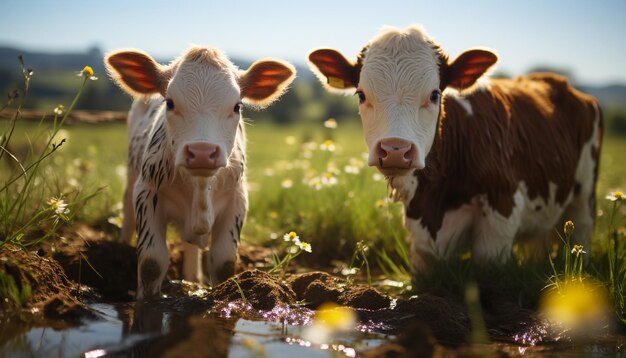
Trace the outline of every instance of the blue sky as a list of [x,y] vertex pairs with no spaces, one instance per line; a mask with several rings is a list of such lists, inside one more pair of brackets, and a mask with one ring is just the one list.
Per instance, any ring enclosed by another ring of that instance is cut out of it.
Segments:
[[156,1],[144,2],[125,0],[87,1],[53,0],[10,0],[2,3],[0,15],[0,45],[18,46],[28,50],[61,51],[81,51],[96,44],[106,51],[131,47],[140,48],[159,58],[174,58],[192,43],[219,47],[231,56],[252,59],[263,57],[280,57],[303,64],[309,51],[317,47],[336,47],[348,57],[354,57],[361,47],[385,25],[403,27],[418,22],[454,57],[467,48],[481,46],[495,49],[501,58],[497,69],[514,75],[521,73],[536,65],[549,65],[572,70],[579,82],[601,84],[626,83],[626,0],[538,0],[508,1],[499,0],[435,1],[398,0],[368,1],[319,0],[308,2],[295,0],[253,1],[224,0],[220,1]]

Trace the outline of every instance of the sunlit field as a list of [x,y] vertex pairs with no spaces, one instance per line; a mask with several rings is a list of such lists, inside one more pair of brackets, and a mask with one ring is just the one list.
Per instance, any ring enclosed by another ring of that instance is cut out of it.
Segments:
[[[321,120],[319,125],[301,126],[282,126],[249,121],[246,127],[248,139],[247,175],[250,192],[250,209],[243,233],[243,240],[259,244],[266,244],[290,231],[296,231],[303,239],[312,243],[314,248],[310,263],[316,263],[315,258],[323,258],[322,264],[327,264],[334,259],[342,259],[351,255],[358,241],[363,240],[373,247],[390,251],[393,247],[394,241],[403,237],[399,205],[389,202],[386,181],[378,172],[366,166],[366,150],[358,123],[339,124],[334,128],[327,128]],[[69,195],[78,189],[84,192],[99,191],[98,195],[91,199],[75,215],[73,219],[95,225],[113,226],[107,221],[119,214],[125,182],[126,162],[126,127],[122,124],[80,124],[66,126],[57,135],[58,140],[67,139],[52,159],[53,165],[46,172],[48,185],[61,188]],[[29,145],[43,139],[31,136],[37,132],[37,124],[23,122],[15,129],[13,148],[16,153],[26,153]],[[2,166],[11,162],[5,157]]]
[[[268,247],[274,260],[261,266],[264,271],[252,271],[284,281],[287,274],[305,273],[318,269],[345,279],[338,290],[360,283],[400,299],[437,292],[463,297],[472,321],[470,342],[487,342],[489,335],[485,327],[474,324],[485,319],[481,311],[480,297],[498,296],[523,307],[538,310],[550,322],[564,322],[574,336],[587,329],[602,331],[612,319],[624,326],[626,311],[626,269],[623,198],[614,193],[625,187],[626,167],[619,164],[626,147],[626,141],[620,137],[606,137],[603,145],[598,190],[597,224],[591,247],[569,246],[569,238],[576,223],[562,223],[554,229],[564,238],[561,244],[549,248],[545,254],[530,259],[517,249],[513,259],[503,265],[475,266],[468,251],[434,262],[430,276],[411,276],[401,205],[391,201],[386,181],[377,171],[366,166],[366,149],[358,121],[337,123],[333,118],[314,123],[281,125],[248,120],[246,127],[248,142],[247,168],[250,208],[243,230],[242,240],[249,245]],[[64,242],[63,235],[84,224],[104,233],[105,240],[118,240],[121,223],[122,198],[125,185],[127,148],[126,124],[119,123],[81,124],[66,125],[51,131],[49,122],[38,123],[18,121],[13,131],[9,149],[15,158],[4,155],[0,163],[0,183],[11,183],[3,193],[0,215],[5,232],[0,249],[10,247],[9,243],[36,249],[40,243]],[[15,283],[9,275],[0,277],[0,293],[21,305],[28,301],[30,287]],[[18,165],[38,162],[33,153],[41,153],[47,141],[54,150],[35,169]],[[234,278],[213,290],[233,284],[246,302],[242,289]],[[10,121],[2,121],[1,133],[11,133]],[[39,173],[28,181],[22,171]],[[169,229],[169,239],[176,241],[177,232]]]
[[[334,260],[345,260],[353,253],[358,241],[363,241],[376,250],[372,254],[381,253],[383,249],[389,254],[403,256],[397,252],[397,243],[403,241],[404,231],[401,222],[401,206],[390,201],[386,181],[377,171],[366,166],[366,150],[359,122],[341,123],[321,121],[317,124],[297,125],[279,125],[249,121],[246,127],[248,139],[247,175],[250,192],[250,209],[243,232],[244,241],[268,245],[286,232],[295,231],[304,239],[312,243],[314,249],[308,264],[327,264]],[[61,189],[68,197],[78,190],[85,194],[98,191],[97,195],[86,202],[74,215],[74,220],[108,228],[115,234],[112,218],[119,215],[125,182],[127,144],[125,124],[116,123],[66,125],[57,135],[58,140],[67,139],[55,154],[46,170],[45,185]],[[597,194],[599,214],[596,237],[604,236],[604,222],[611,203],[604,198],[609,192],[626,187],[626,166],[620,165],[622,156],[626,151],[626,140],[619,137],[605,137]],[[27,154],[30,143],[36,148],[45,138],[45,134],[36,123],[20,123],[16,128],[12,144],[12,150],[22,156]],[[12,163],[7,156],[0,165],[5,168]],[[0,176],[4,176],[8,171],[3,169]]]

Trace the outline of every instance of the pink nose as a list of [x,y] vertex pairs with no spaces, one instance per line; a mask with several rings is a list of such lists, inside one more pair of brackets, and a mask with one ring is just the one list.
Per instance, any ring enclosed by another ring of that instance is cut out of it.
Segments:
[[380,141],[376,146],[376,157],[378,161],[378,166],[381,168],[409,168],[416,167],[415,159],[416,155],[416,150],[414,145],[409,141],[399,138],[387,138]]
[[220,152],[219,146],[213,144],[200,142],[201,143],[192,143],[184,145],[185,161],[185,166],[189,169],[216,169],[218,166],[218,160]]

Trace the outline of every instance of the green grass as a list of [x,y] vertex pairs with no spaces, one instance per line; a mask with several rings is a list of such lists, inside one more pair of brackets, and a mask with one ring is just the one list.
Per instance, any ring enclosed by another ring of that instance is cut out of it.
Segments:
[[[250,190],[250,209],[243,233],[244,241],[273,246],[289,231],[296,231],[302,240],[312,244],[313,253],[297,257],[297,261],[311,267],[349,267],[359,241],[364,241],[369,247],[369,264],[374,274],[384,272],[386,277],[407,281],[407,255],[402,224],[402,206],[389,202],[386,182],[373,169],[366,166],[364,155],[366,149],[359,124],[355,122],[342,123],[335,129],[324,128],[323,123],[282,126],[257,121],[247,126],[248,146],[247,174]],[[63,193],[78,189],[83,193],[100,189],[100,193],[84,205],[75,208],[74,219],[117,232],[106,220],[119,211],[123,193],[127,143],[126,126],[122,124],[78,124],[64,127],[58,136],[67,140],[45,168],[48,186]],[[606,137],[603,148],[598,187],[598,219],[590,253],[590,264],[585,270],[606,284],[614,280],[614,306],[624,316],[624,297],[620,290],[626,287],[624,230],[624,210],[619,210],[610,226],[609,219],[613,203],[603,198],[611,191],[626,188],[626,167],[620,163],[626,148],[626,139],[618,137]],[[522,265],[512,262],[503,267],[476,267],[459,256],[448,261],[436,263],[433,271],[438,273],[432,278],[416,278],[416,286],[454,291],[462,295],[468,283],[483,277],[478,283],[483,287],[487,283],[527,306],[534,306],[552,271],[547,258],[539,263]],[[18,123],[14,140],[14,148],[40,142],[43,138],[33,136],[37,125],[32,123]],[[0,165],[0,179],[4,180],[7,164],[5,160]],[[320,149],[331,138],[334,151]],[[606,256],[610,249],[614,251],[612,269]],[[557,259],[554,269],[561,270],[563,265]],[[0,122],[1,131],[7,123]]]
[[[313,244],[313,254],[307,257],[311,263],[328,263],[333,259],[344,260],[352,255],[359,240],[364,240],[371,246],[392,250],[393,246],[384,244],[394,235],[403,236],[399,205],[389,203],[384,199],[388,196],[386,183],[376,172],[365,166],[364,154],[366,149],[357,124],[340,125],[337,129],[327,129],[320,124],[315,127],[301,126],[281,127],[257,124],[248,127],[249,147],[248,175],[250,187],[250,212],[244,231],[245,239],[257,242],[262,242],[290,231],[296,231],[302,239]],[[319,149],[328,138],[332,140],[333,151]]]
[[[0,131],[0,159],[7,161],[0,177],[0,246],[10,243],[22,246],[36,245],[42,241],[54,238],[60,225],[70,221],[75,213],[75,209],[97,193],[86,194],[76,185],[70,191],[62,191],[56,175],[60,172],[49,164],[66,141],[61,130],[65,121],[77,102],[89,78],[83,75],[82,83],[70,105],[64,111],[62,106],[57,107],[51,121],[41,123],[26,133],[23,128],[16,128],[21,119],[20,112],[26,96],[9,96],[9,103],[18,98],[16,112]],[[32,71],[22,68],[24,83],[23,93],[28,92]],[[24,133],[25,138],[15,140]],[[9,104],[1,106],[2,111]]]

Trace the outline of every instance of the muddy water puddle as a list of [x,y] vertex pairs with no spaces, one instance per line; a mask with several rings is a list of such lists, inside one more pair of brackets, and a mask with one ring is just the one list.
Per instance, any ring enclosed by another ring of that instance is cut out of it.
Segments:
[[[362,356],[375,357],[389,352],[389,342],[404,338],[383,333],[385,326],[360,322],[354,330],[333,335],[332,340],[325,344],[314,344],[305,339],[305,331],[310,325],[314,311],[303,307],[282,306],[266,311],[253,309],[249,304],[241,301],[218,303],[209,309],[199,309],[194,301],[175,299],[149,304],[144,306],[132,302],[118,303],[93,303],[88,306],[96,314],[96,318],[87,320],[80,326],[63,329],[48,327],[13,327],[20,333],[7,340],[0,349],[0,357],[194,357],[198,356],[261,357],[355,357]],[[429,353],[451,356],[483,356],[487,355],[510,356],[576,357],[626,357],[626,337],[608,336],[573,343],[567,339],[540,342],[547,337],[545,332],[528,332],[527,336],[517,339],[496,341],[485,345],[467,345],[455,348],[440,347]],[[418,336],[413,336],[414,341],[419,341]]]
[[139,307],[134,303],[120,303],[114,304],[96,303],[88,306],[98,315],[96,319],[86,321],[81,326],[63,329],[55,329],[51,327],[13,328],[24,332],[9,339],[0,350],[0,357],[123,357],[182,356],[281,357],[296,354],[300,357],[356,356],[358,352],[376,347],[393,337],[388,335],[374,332],[365,325],[361,325],[353,331],[337,334],[329,344],[313,344],[302,338],[304,331],[311,321],[312,311],[305,308],[279,307],[269,311],[255,311],[243,302],[234,302],[216,305],[212,310],[191,314],[182,312],[181,302],[158,303],[151,307]]
[[[95,240],[86,244],[76,241],[57,249],[52,257],[10,248],[0,253],[0,263],[14,277],[31,281],[33,296],[23,308],[0,308],[0,357],[259,357],[352,357],[502,356],[583,357],[626,356],[626,333],[622,324],[594,324],[599,330],[590,333],[587,327],[573,339],[571,332],[563,332],[547,326],[534,310],[522,307],[486,286],[480,297],[484,327],[482,333],[473,329],[473,318],[462,298],[440,292],[427,292],[417,295],[393,297],[369,285],[355,284],[320,270],[276,276],[255,268],[245,267],[233,278],[213,288],[181,281],[175,271],[164,283],[161,299],[137,303],[133,300],[136,268],[134,249],[114,242]],[[356,327],[330,336],[316,345],[307,334],[313,324],[313,313],[329,302],[353,310],[356,316]],[[475,332],[480,333],[489,344],[469,344]],[[80,265],[82,256],[89,257],[90,266]]]

